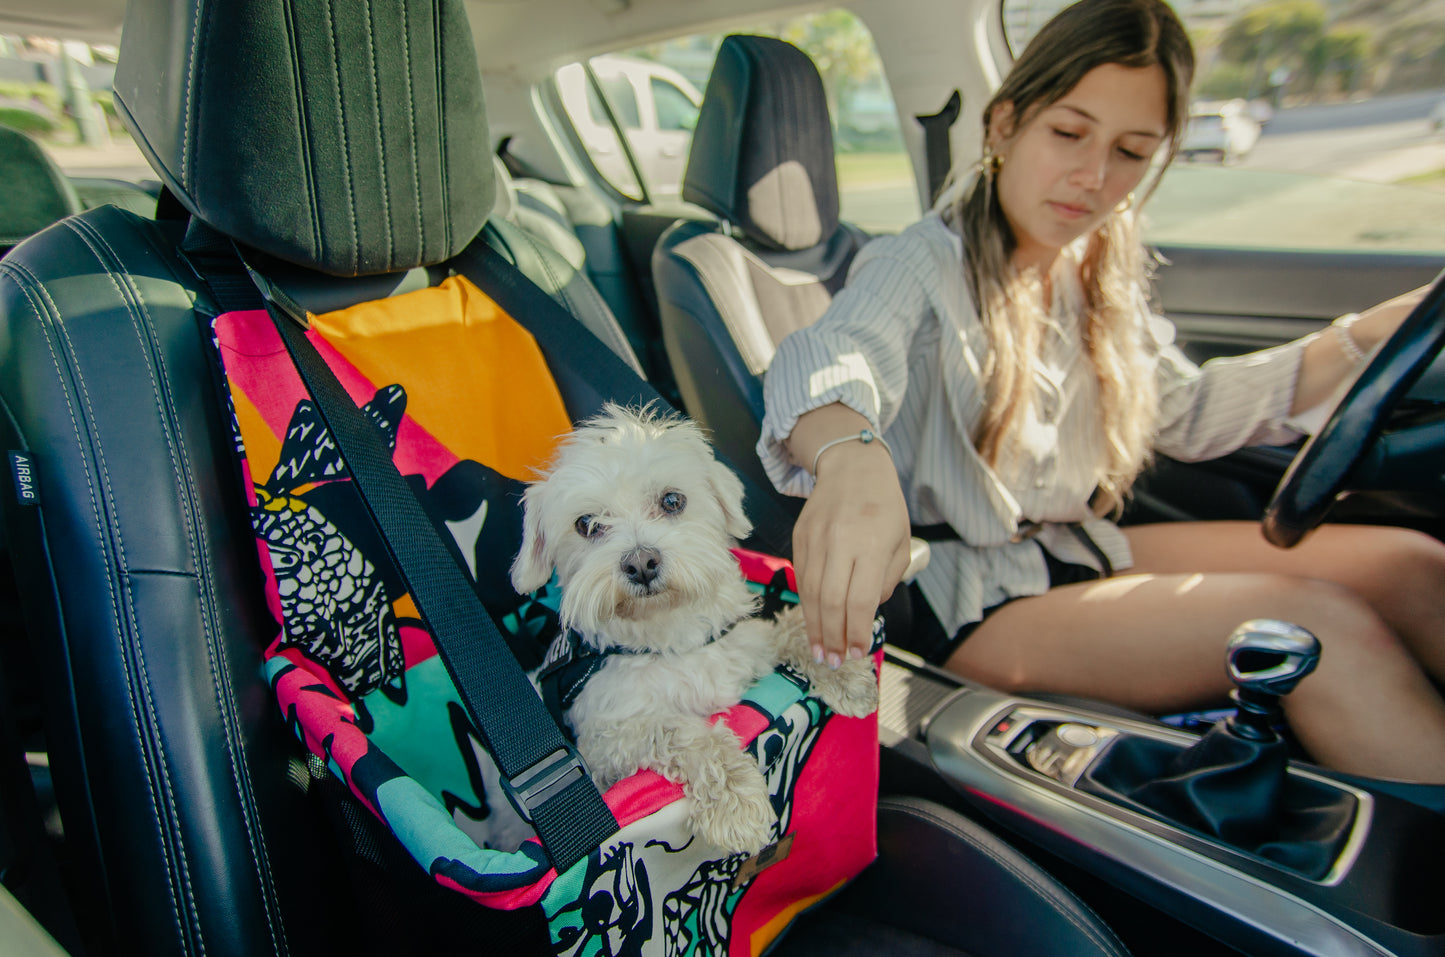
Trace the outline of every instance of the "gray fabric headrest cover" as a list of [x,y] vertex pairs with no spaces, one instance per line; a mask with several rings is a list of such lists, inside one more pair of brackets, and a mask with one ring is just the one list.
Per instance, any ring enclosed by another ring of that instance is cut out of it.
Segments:
[[493,172],[480,80],[470,28],[461,0],[130,0],[115,81],[117,109],[161,178],[192,213],[240,242],[294,263],[341,276],[392,272],[443,261],[464,248],[485,224],[493,202]]
[[809,248],[829,238],[838,228],[839,208],[832,133],[822,81],[812,61],[796,47],[771,37],[728,36],[720,47],[696,127],[683,188],[683,198],[704,207],[743,230],[750,239],[768,248],[795,250]]

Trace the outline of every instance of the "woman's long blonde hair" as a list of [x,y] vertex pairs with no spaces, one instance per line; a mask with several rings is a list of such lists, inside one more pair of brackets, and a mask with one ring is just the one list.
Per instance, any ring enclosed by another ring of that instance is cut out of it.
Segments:
[[[1105,448],[1095,503],[1102,511],[1117,510],[1149,456],[1158,411],[1152,347],[1141,335],[1135,291],[1148,281],[1150,262],[1139,239],[1133,210],[1113,211],[1088,240],[1080,267],[1087,316],[1081,334],[1098,382],[1099,412]],[[1080,0],[1051,19],[1026,48],[984,111],[984,139],[987,144],[996,106],[1010,104],[1014,135],[1040,111],[1066,95],[1091,70],[1106,63],[1135,68],[1160,66],[1166,78],[1168,109],[1164,161],[1138,202],[1152,193],[1164,168],[1176,153],[1187,113],[1194,63],[1192,47],[1177,16],[1163,0]],[[1017,242],[997,198],[987,152],[979,171],[960,184],[958,200],[944,207],[944,216],[963,238],[965,270],[991,348],[984,365],[985,409],[974,442],[986,462],[995,466],[1034,396],[1033,371],[1043,328],[1040,276],[1019,274],[1010,264]]]

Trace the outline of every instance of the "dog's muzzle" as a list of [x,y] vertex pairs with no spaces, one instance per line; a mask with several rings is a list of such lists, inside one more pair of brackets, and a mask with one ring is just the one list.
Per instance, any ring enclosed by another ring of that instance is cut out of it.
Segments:
[[657,549],[649,547],[639,547],[623,556],[620,562],[621,571],[628,580],[646,590],[650,590],[661,569],[662,557]]

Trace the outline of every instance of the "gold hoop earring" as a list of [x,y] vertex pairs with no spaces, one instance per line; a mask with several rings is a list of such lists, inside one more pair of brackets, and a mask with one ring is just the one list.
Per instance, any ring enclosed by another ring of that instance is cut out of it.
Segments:
[[1004,162],[1004,157],[1000,154],[986,148],[980,161],[979,167],[985,176],[991,177],[998,173],[1002,167]]
[[1127,195],[1123,201],[1115,207],[1115,212],[1120,214],[1127,212],[1133,207],[1135,200],[1135,195],[1131,190]]

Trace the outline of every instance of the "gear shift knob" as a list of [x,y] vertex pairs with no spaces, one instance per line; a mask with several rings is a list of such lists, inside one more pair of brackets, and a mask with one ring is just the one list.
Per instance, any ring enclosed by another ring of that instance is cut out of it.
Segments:
[[1255,619],[1242,624],[1232,634],[1228,644],[1227,657],[1228,674],[1237,687],[1231,696],[1237,706],[1237,713],[1227,721],[1230,732],[1254,741],[1269,741],[1275,738],[1273,727],[1280,717],[1279,698],[1293,690],[1299,682],[1317,667],[1321,648],[1318,639],[1303,627],[1287,622],[1268,619]]

